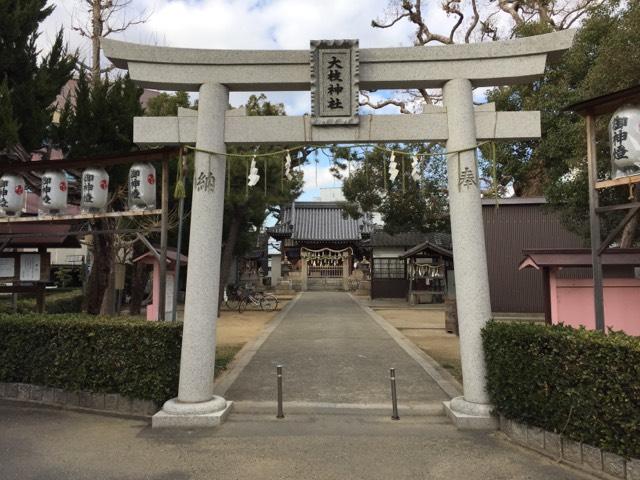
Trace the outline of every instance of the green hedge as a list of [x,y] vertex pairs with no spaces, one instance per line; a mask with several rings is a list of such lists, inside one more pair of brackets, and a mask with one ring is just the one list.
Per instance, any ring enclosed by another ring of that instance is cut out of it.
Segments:
[[[71,313],[82,313],[83,297],[81,290],[75,289],[68,291],[47,291],[45,298],[45,311],[52,314]],[[17,306],[17,313],[24,314],[29,314],[36,311],[36,300],[34,296],[19,295]],[[9,314],[13,312],[11,300],[10,296],[4,296],[0,302],[0,313],[5,313]]]
[[120,394],[132,398],[151,400],[161,403],[177,394],[182,328],[182,323],[162,323],[83,315],[5,315],[0,315],[0,382],[20,382],[67,389]]
[[51,314],[76,313],[82,312],[83,303],[84,297],[81,292],[75,291],[68,292],[45,298],[45,309],[46,313]]
[[562,434],[576,441],[581,441],[627,457],[640,458],[640,339],[617,332],[605,334],[560,325],[552,326],[490,322],[482,332],[487,366],[488,393],[498,412],[507,418]]

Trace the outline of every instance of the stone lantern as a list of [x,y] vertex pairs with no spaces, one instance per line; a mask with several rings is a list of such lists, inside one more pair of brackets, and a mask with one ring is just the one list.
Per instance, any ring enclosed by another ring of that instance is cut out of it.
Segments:
[[281,274],[283,278],[288,277],[291,269],[291,264],[286,255],[285,255],[281,265]]

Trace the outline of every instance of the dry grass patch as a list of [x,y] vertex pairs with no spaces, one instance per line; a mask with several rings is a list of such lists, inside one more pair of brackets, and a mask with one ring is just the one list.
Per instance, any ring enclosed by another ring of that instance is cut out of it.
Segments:
[[445,329],[445,315],[444,310],[412,309],[376,309],[376,312],[380,315],[428,355],[438,362],[441,366],[450,372],[458,381],[462,382],[462,375],[458,337],[453,334],[447,333]]

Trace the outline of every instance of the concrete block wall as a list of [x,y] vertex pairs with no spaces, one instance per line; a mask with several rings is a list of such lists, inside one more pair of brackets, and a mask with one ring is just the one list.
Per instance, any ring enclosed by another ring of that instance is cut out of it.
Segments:
[[82,391],[72,392],[57,388],[21,383],[0,383],[0,399],[10,400],[75,409],[100,413],[108,413],[134,417],[150,417],[158,411],[158,406],[152,401],[126,398],[118,394],[97,393]]
[[620,456],[590,445],[570,440],[559,434],[546,431],[537,427],[530,426],[500,417],[500,428],[511,440],[520,445],[534,450],[545,455],[564,462],[569,465],[604,479],[640,480],[640,459],[626,459]]

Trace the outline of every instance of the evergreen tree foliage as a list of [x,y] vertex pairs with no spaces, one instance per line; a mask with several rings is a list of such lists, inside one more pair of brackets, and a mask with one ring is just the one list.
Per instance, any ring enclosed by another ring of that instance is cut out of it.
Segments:
[[143,109],[140,103],[141,89],[134,84],[127,75],[110,80],[106,77],[96,82],[91,82],[86,72],[81,70],[78,77],[75,93],[75,102],[67,101],[61,116],[56,138],[68,158],[80,158],[88,156],[113,153],[126,153],[136,148],[133,142],[133,117],[143,115]]
[[[348,203],[345,209],[347,214],[355,218],[376,212],[380,214],[384,223],[384,230],[391,234],[408,231],[448,231],[449,226],[445,161],[440,146],[425,144],[408,146],[398,145],[384,145],[385,149],[367,148],[362,150],[337,147],[333,149],[334,162],[333,171],[335,176],[343,179],[343,193]],[[390,152],[386,149],[409,154],[419,154],[430,153],[435,155],[420,158],[418,170],[420,178],[417,182],[411,177],[412,165],[412,156],[396,153],[395,159],[399,173],[393,183],[389,177]]]
[[46,142],[54,108],[53,104],[61,88],[70,79],[77,60],[76,56],[69,54],[63,42],[62,29],[58,32],[48,54],[40,58],[36,43],[39,35],[38,30],[40,23],[50,15],[55,7],[47,5],[47,0],[0,0],[0,157],[12,159],[28,160],[28,152],[40,147]]
[[[487,100],[496,102],[497,110],[540,110],[542,114],[542,139],[535,141],[498,144],[498,175],[503,187],[510,183],[517,195],[527,196],[545,194],[555,208],[559,210],[567,227],[587,239],[589,235],[588,210],[588,198],[585,127],[583,119],[573,113],[563,111],[565,106],[578,101],[612,92],[638,84],[640,77],[640,53],[637,47],[640,41],[640,3],[629,2],[622,6],[615,0],[592,10],[579,31],[573,46],[558,65],[550,67],[542,80],[531,85],[507,87],[492,90]],[[610,117],[600,117],[597,122],[599,178],[606,178],[610,170],[607,126]],[[627,202],[628,192],[621,189],[608,189],[601,193],[602,204],[621,203]],[[608,215],[604,218],[603,234],[620,220],[618,215]],[[524,36],[541,32],[530,25],[518,33]]]
[[191,105],[188,93],[185,91],[179,91],[174,94],[171,94],[163,92],[157,96],[150,99],[147,103],[145,114],[151,116],[177,116],[178,107],[189,108]]

